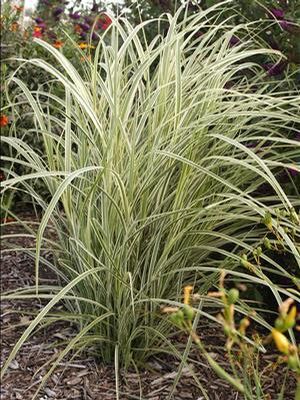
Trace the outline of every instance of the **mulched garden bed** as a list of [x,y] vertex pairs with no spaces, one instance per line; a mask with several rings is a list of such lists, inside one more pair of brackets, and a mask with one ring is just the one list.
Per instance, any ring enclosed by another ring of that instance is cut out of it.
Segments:
[[[194,375],[206,390],[210,400],[236,400],[243,399],[225,382],[219,379],[209,367],[197,350],[193,349],[190,354],[188,366],[183,369],[181,377],[175,389],[173,387],[180,363],[175,357],[165,355],[149,360],[146,367],[138,372],[120,370],[119,400],[141,399],[154,400],[167,400],[171,391],[174,389],[171,400],[201,400],[205,399],[193,376]],[[44,364],[60,351],[59,342],[72,338],[76,328],[66,321],[55,323],[39,330],[23,346],[9,368],[2,381],[0,400],[31,400],[47,368]],[[38,400],[57,399],[108,400],[117,399],[116,392],[114,365],[103,365],[90,354],[82,354],[74,358],[70,356],[61,363],[37,397]],[[35,312],[43,307],[43,303],[38,300],[24,301],[6,301],[2,301],[1,321],[1,364],[5,360],[16,342],[32,318],[30,311]],[[33,260],[24,252],[2,252],[1,263],[1,290],[4,291],[34,285],[34,269]],[[262,356],[261,364],[264,368],[263,381],[267,400],[277,399],[285,373],[285,365],[276,365],[277,355],[271,353]],[[203,321],[199,329],[199,334],[203,339],[208,352],[224,367],[229,364],[224,354],[224,337],[218,326],[212,326],[211,322]],[[295,387],[295,376],[290,372],[286,384],[285,400],[292,400]],[[32,239],[19,237],[12,240],[22,247],[30,247],[34,245]],[[41,283],[54,284],[54,276],[44,269],[41,275]],[[13,225],[5,228],[5,233],[19,233],[21,228]],[[185,348],[186,338],[179,335],[177,339]],[[2,248],[7,248],[9,242],[3,239]]]

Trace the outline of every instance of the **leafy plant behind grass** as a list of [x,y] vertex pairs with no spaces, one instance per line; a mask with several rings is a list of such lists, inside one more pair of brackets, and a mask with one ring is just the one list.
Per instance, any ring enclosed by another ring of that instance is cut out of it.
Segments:
[[[4,191],[15,187],[30,193],[34,201],[44,212],[37,234],[35,257],[36,287],[8,294],[7,298],[42,297],[48,294],[51,300],[22,335],[7,361],[4,371],[22,344],[58,302],[63,300],[69,312],[78,320],[79,332],[61,354],[60,359],[70,351],[96,345],[98,354],[103,360],[110,361],[117,356],[121,366],[140,362],[163,347],[165,340],[170,333],[170,324],[158,313],[161,302],[180,301],[181,287],[192,279],[203,293],[208,289],[207,276],[213,286],[219,264],[233,270],[239,266],[242,251],[250,251],[263,239],[266,229],[260,219],[275,206],[288,212],[299,205],[299,199],[287,197],[273,174],[287,165],[300,170],[295,164],[299,153],[299,142],[285,137],[293,134],[299,121],[297,96],[287,93],[273,95],[265,82],[265,75],[259,66],[251,62],[251,57],[261,53],[277,54],[270,50],[258,49],[249,33],[249,41],[232,48],[229,43],[233,31],[224,33],[224,26],[215,26],[209,10],[177,24],[178,13],[173,19],[168,15],[169,29],[165,38],[158,37],[146,45],[143,30],[148,21],[135,28],[125,21],[114,21],[110,38],[102,37],[93,62],[86,61],[86,76],[81,76],[60,52],[41,40],[36,41],[51,53],[64,73],[60,73],[56,67],[40,59],[32,59],[29,63],[42,68],[57,80],[57,87],[65,88],[65,99],[57,98],[55,90],[30,92],[22,82],[13,77],[30,104],[37,134],[43,137],[46,153],[44,159],[15,137],[2,139],[18,151],[18,157],[9,160],[13,163],[26,163],[32,167],[32,174],[20,177],[12,175],[3,183]],[[288,292],[271,281],[267,276],[269,270],[293,280],[287,269],[266,256],[261,255],[268,268],[262,265],[258,271],[244,271],[243,278],[266,285],[278,300]],[[40,251],[47,242],[56,257],[51,268],[58,273],[60,282],[56,288],[39,285],[39,270],[44,261]],[[52,200],[47,203],[35,191],[35,182],[42,179],[52,194]],[[299,252],[284,231],[287,249],[299,267]],[[57,236],[57,240],[44,242],[45,230],[51,224]],[[263,195],[259,188],[264,184],[269,184],[269,192]],[[299,226],[295,225],[295,234],[299,239]],[[246,147],[250,142],[257,143],[255,148]],[[207,32],[201,36],[197,35],[198,30]],[[262,317],[257,317],[259,322],[266,324]],[[236,30],[249,28],[240,25]],[[285,225],[291,224],[286,216]]]

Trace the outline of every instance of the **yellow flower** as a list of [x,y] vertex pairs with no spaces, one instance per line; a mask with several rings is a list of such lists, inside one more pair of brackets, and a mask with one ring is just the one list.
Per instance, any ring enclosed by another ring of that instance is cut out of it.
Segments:
[[96,47],[92,45],[90,45],[86,43],[81,42],[80,44],[79,42],[79,48],[83,49],[90,48],[94,49]]
[[294,300],[290,298],[287,298],[279,307],[279,311],[284,317],[287,314],[290,307],[294,302]]
[[272,336],[278,350],[283,353],[286,354],[290,353],[289,352],[290,344],[288,340],[285,335],[282,334],[282,333],[275,329],[272,329]]
[[296,306],[293,306],[290,310],[289,314],[288,312],[288,317],[293,320],[295,319],[297,314],[297,310]]
[[295,325],[296,321],[297,310],[296,306],[292,306],[290,310],[286,317],[285,317],[284,321],[284,325],[286,330],[291,328]]
[[184,303],[185,305],[189,305],[190,303],[190,299],[191,293],[193,289],[193,287],[189,285],[190,286],[185,286],[184,289]]

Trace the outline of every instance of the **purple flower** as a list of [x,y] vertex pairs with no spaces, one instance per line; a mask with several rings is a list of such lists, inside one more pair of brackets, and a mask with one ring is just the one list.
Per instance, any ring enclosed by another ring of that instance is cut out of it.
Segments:
[[299,131],[297,132],[296,132],[295,136],[295,140],[298,141],[300,141],[300,131]]
[[239,44],[240,42],[239,38],[234,35],[230,38],[230,41],[229,42],[231,47],[232,47]]
[[292,168],[288,168],[288,172],[292,177],[296,177],[299,173],[298,171]]
[[266,63],[262,65],[263,67],[266,71],[269,76],[276,76],[282,74],[286,66],[286,62],[279,62],[275,64],[271,63]]
[[34,19],[37,24],[39,24],[43,23],[43,19],[39,17],[38,17]]
[[79,26],[80,26],[82,30],[86,32],[90,30],[90,25],[84,23],[80,23]]
[[97,40],[99,36],[98,36],[94,31],[91,36],[92,38],[92,40]]
[[71,19],[77,20],[81,18],[80,14],[77,12],[73,13],[70,13],[69,15]]
[[278,21],[282,29],[288,31],[292,25],[290,21],[284,19],[279,21]]
[[87,36],[85,32],[81,32],[79,35],[83,40],[86,39],[86,35]]
[[291,22],[285,19],[284,12],[283,10],[279,9],[273,9],[269,10],[271,11],[270,15],[274,20],[274,16],[283,30],[289,30],[291,26]]
[[277,19],[283,19],[284,17],[284,11],[280,9],[271,9],[270,12],[271,12],[271,16],[274,18],[275,17]]
[[37,25],[43,30],[44,30],[48,27],[47,26],[44,22],[42,22]]
[[87,16],[86,17],[85,15],[84,20],[85,23],[90,25],[93,21],[93,19],[91,17]]
[[60,7],[59,7],[55,9],[54,8],[53,14],[56,18],[57,17],[64,12],[64,9]]

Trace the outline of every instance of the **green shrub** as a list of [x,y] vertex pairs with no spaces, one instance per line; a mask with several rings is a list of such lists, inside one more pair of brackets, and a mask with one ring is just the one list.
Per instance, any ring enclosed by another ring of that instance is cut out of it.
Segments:
[[[18,84],[30,107],[36,135],[42,137],[45,149],[45,158],[36,153],[20,139],[5,137],[4,141],[17,151],[18,156],[5,160],[13,165],[22,164],[32,169],[30,175],[18,176],[7,170],[8,179],[3,184],[4,192],[16,187],[27,192],[42,210],[43,216],[36,237],[36,252],[32,253],[36,267],[36,287],[8,294],[8,298],[38,297],[51,299],[23,334],[7,361],[4,371],[26,339],[46,317],[56,303],[63,301],[68,311],[64,318],[78,321],[78,333],[59,355],[53,367],[71,350],[97,345],[99,357],[106,361],[115,360],[120,365],[138,364],[157,351],[175,350],[167,340],[172,326],[159,313],[160,303],[180,300],[182,287],[192,280],[202,293],[215,284],[218,267],[225,267],[243,279],[262,284],[271,289],[278,302],[290,292],[271,281],[267,276],[270,271],[286,277],[293,286],[295,279],[284,266],[262,254],[261,259],[269,263],[253,270],[240,270],[241,256],[259,246],[268,229],[261,221],[266,214],[276,223],[275,207],[285,211],[284,225],[290,227],[289,215],[300,205],[300,198],[287,197],[274,175],[285,166],[300,172],[296,163],[300,144],[281,133],[294,134],[299,120],[297,96],[289,92],[272,93],[263,70],[252,58],[260,54],[279,55],[271,50],[258,48],[249,28],[242,25],[224,34],[224,26],[214,24],[213,9],[178,22],[179,11],[174,18],[168,16],[169,29],[165,37],[157,37],[150,43],[144,41],[143,26],[156,22],[147,21],[134,29],[127,21],[115,21],[100,41],[92,63],[87,60],[84,65],[84,75],[79,73],[61,52],[41,40],[36,42],[52,55],[63,72],[45,60],[31,59],[29,63],[50,73],[52,83],[46,91],[38,90],[31,92],[22,81],[12,78],[10,83]],[[41,248],[46,246],[52,250],[55,259],[51,267],[59,276],[57,288],[39,285],[39,268],[46,262],[41,255]],[[285,242],[285,250],[299,267],[299,251],[289,238],[289,233],[280,228]],[[230,39],[239,29],[250,32],[243,44],[231,48]],[[53,196],[48,203],[36,190],[35,180],[41,180]],[[45,228],[51,224],[57,237],[54,241],[45,238]],[[260,189],[266,182],[273,190],[263,195]],[[57,89],[65,91],[64,99],[55,95]],[[299,239],[298,221],[292,234]],[[267,326],[263,316],[257,315],[257,321]],[[196,35],[200,28],[205,32],[202,36]],[[257,144],[251,148],[249,142]]]

